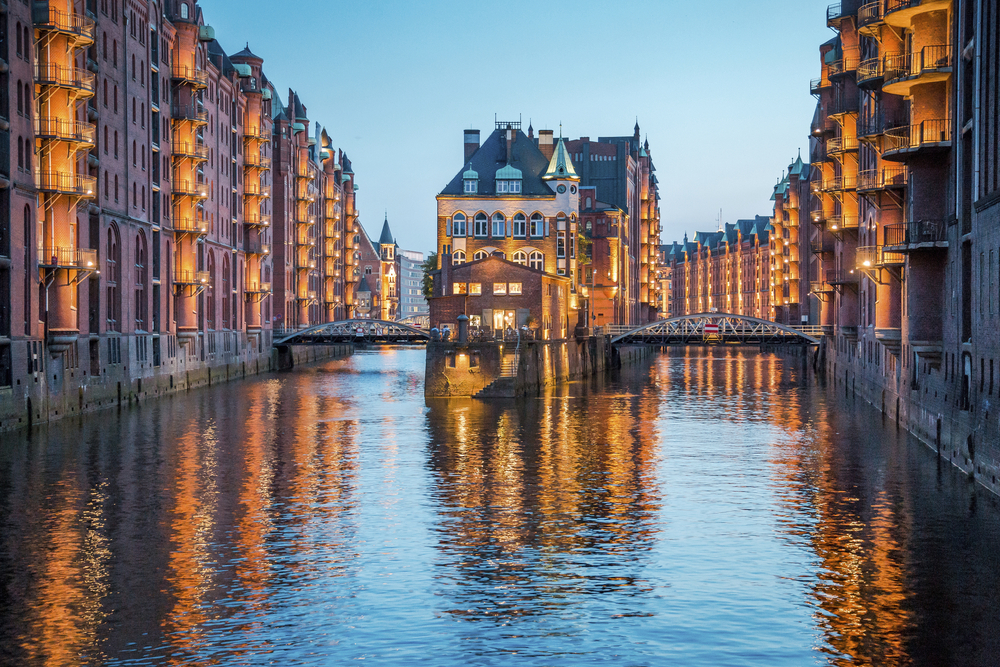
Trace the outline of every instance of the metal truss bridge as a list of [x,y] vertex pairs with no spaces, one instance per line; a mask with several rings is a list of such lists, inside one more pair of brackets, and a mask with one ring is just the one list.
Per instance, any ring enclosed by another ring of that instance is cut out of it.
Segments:
[[273,346],[280,347],[295,345],[323,345],[349,343],[376,345],[423,344],[430,340],[430,335],[427,331],[399,322],[365,319],[353,319],[322,324],[299,330],[276,333],[273,340]]
[[722,345],[769,345],[774,344],[797,345],[819,345],[819,340],[799,330],[770,321],[746,316],[723,313],[701,313],[675,317],[655,322],[625,331],[612,331],[612,344],[685,345],[717,344]]

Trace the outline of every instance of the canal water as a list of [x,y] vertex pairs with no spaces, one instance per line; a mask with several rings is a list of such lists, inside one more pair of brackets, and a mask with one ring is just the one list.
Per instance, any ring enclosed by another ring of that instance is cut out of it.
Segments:
[[868,406],[820,384],[796,362],[754,352],[692,350],[657,357],[614,378],[565,385],[538,399],[486,402],[456,400],[426,403],[422,395],[423,350],[389,349],[100,413],[1,438],[0,473],[0,664],[337,664],[364,659],[379,664],[486,665],[1000,665],[1000,515],[998,504]]

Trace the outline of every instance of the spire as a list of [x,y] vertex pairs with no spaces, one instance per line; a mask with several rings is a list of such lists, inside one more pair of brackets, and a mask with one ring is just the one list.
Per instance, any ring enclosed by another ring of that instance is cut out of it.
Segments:
[[379,245],[394,245],[394,240],[389,225],[387,218],[387,212],[386,215],[379,239]]
[[580,180],[578,176],[566,149],[564,141],[561,135],[561,123],[560,125],[560,137],[549,163],[548,169],[542,176],[542,180]]

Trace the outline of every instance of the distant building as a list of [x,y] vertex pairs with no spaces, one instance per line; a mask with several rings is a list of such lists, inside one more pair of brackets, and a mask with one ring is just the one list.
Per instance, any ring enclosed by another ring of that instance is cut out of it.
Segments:
[[399,320],[415,320],[419,322],[425,320],[429,315],[429,306],[423,295],[423,264],[425,260],[425,253],[409,250],[402,250],[397,253],[400,267],[399,278]]

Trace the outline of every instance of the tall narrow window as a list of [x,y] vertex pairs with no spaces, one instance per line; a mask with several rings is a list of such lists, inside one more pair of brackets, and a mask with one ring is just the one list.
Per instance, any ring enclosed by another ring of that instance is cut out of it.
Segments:
[[530,223],[530,233],[531,237],[539,238],[543,236],[544,230],[543,219],[542,214],[536,213],[531,216]]
[[526,235],[526,226],[527,222],[526,217],[523,213],[517,213],[513,219],[513,236],[517,238],[524,238]]
[[486,237],[488,234],[488,220],[485,213],[480,213],[475,216],[474,225],[475,226],[474,233],[475,237]]
[[106,250],[106,274],[105,278],[106,292],[106,325],[108,331],[120,331],[120,293],[118,288],[120,276],[120,239],[116,226],[112,225],[108,231]]
[[453,217],[453,235],[456,237],[464,237],[467,235],[466,224],[466,216],[462,213],[458,212]]
[[492,220],[493,224],[492,227],[492,236],[495,238],[503,238],[505,235],[505,224],[506,220],[504,214],[497,211],[493,216]]
[[544,270],[544,257],[542,253],[538,251],[533,251],[529,256],[529,267],[533,269],[540,270]]
[[134,307],[135,313],[135,330],[145,332],[148,308],[145,287],[147,283],[147,263],[148,251],[145,236],[141,231],[136,237],[134,276],[135,303]]

